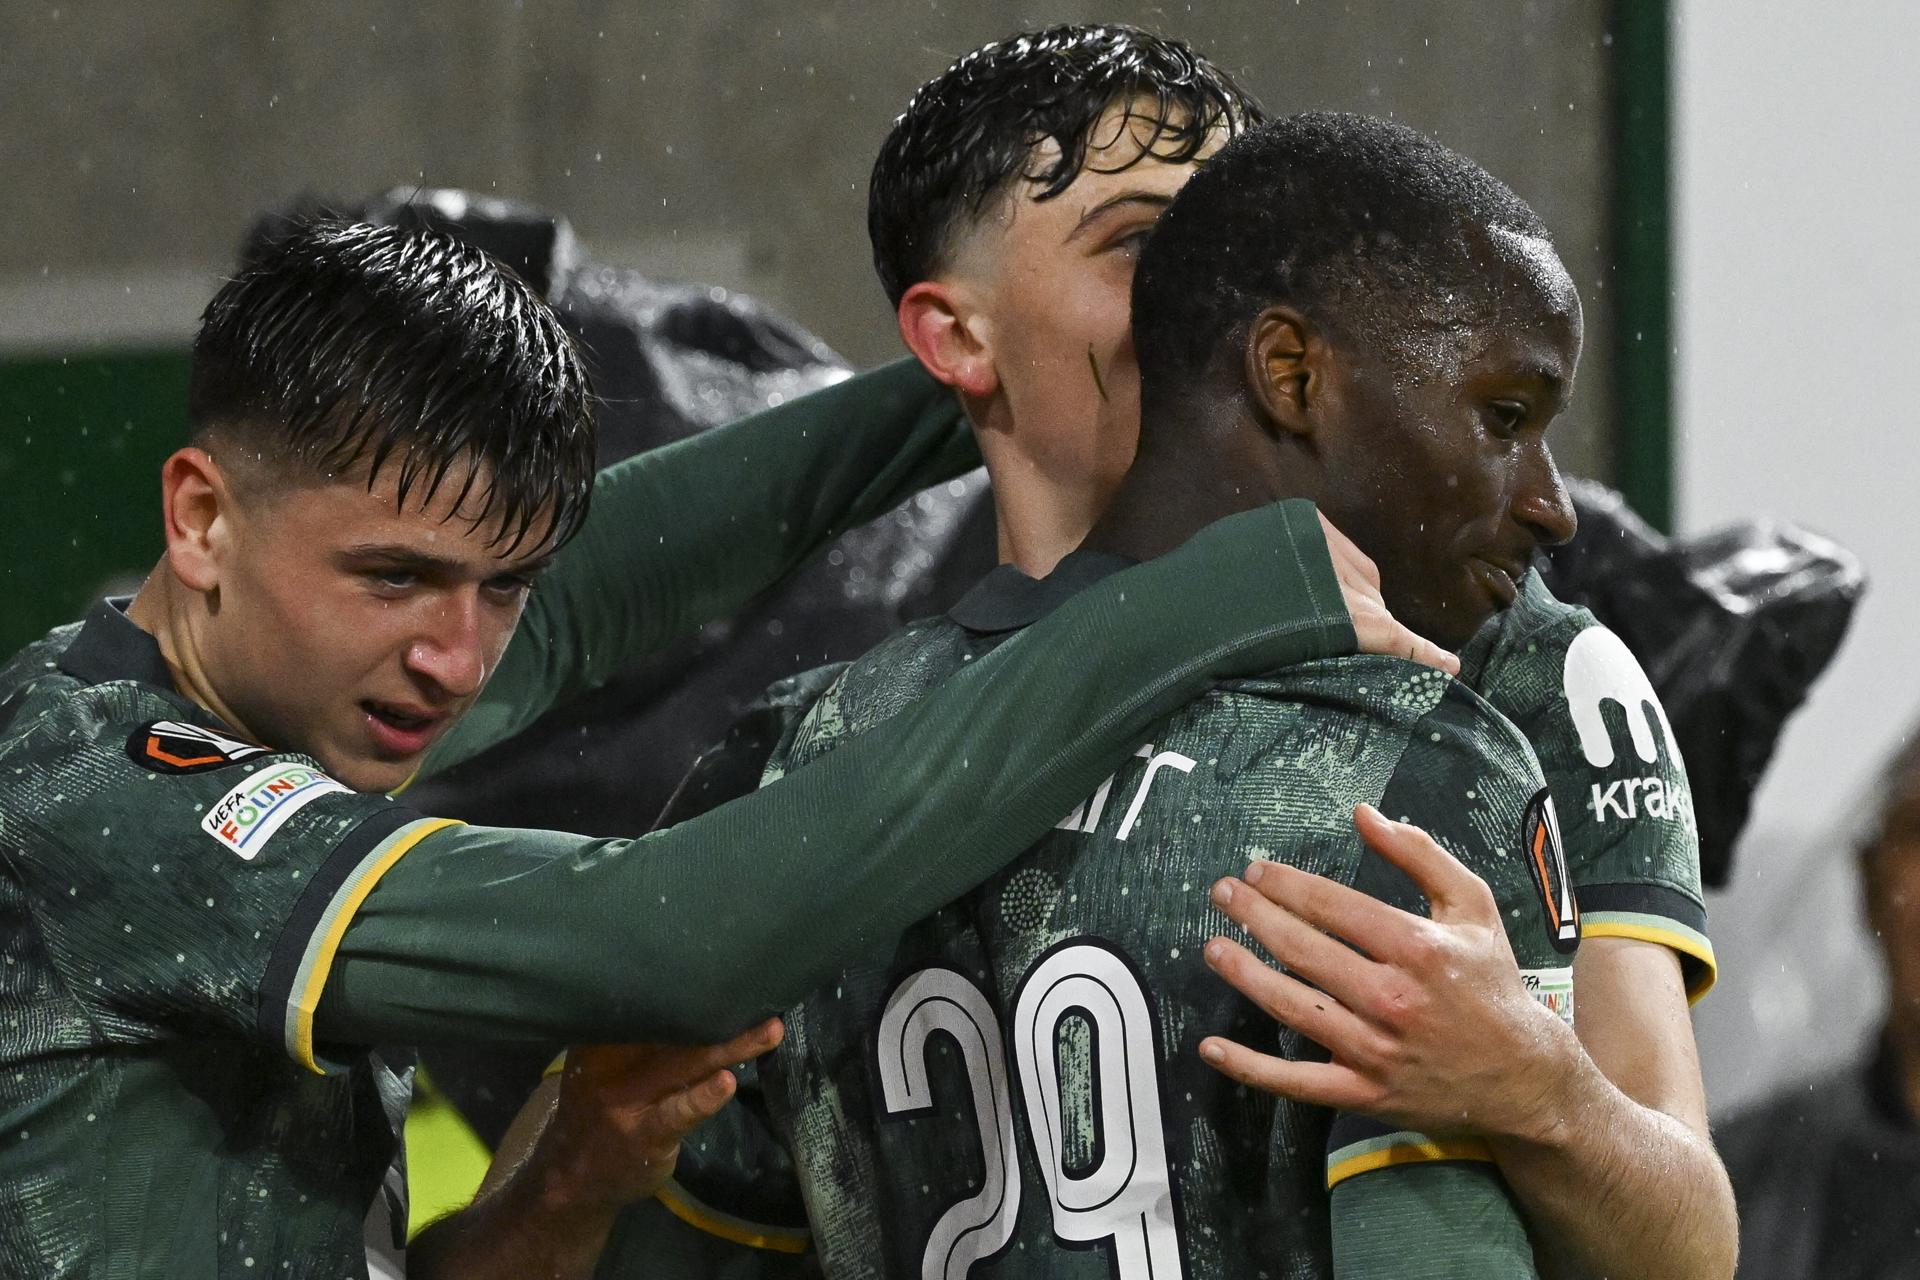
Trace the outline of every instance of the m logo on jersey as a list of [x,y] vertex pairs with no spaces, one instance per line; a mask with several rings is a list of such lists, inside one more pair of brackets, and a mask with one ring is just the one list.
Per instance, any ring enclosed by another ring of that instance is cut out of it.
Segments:
[[1563,688],[1584,755],[1591,767],[1603,769],[1614,765],[1617,752],[1602,715],[1603,702],[1613,701],[1623,708],[1635,754],[1646,764],[1658,763],[1659,755],[1651,720],[1657,717],[1669,755],[1677,760],[1675,737],[1663,707],[1644,670],[1617,635],[1605,627],[1595,625],[1581,632],[1567,648],[1563,669]]
[[175,721],[162,720],[140,725],[127,740],[127,752],[134,762],[152,771],[168,774],[191,774],[219,768],[265,753],[265,748],[229,737],[204,727]]
[[1549,938],[1556,951],[1568,955],[1577,949],[1580,936],[1579,915],[1552,800],[1547,790],[1542,788],[1529,803],[1523,818],[1521,847],[1544,906]]
[[311,766],[288,762],[265,769],[232,788],[214,804],[202,823],[203,830],[246,860],[251,861],[272,837],[297,811],[327,793],[349,793],[349,789]]

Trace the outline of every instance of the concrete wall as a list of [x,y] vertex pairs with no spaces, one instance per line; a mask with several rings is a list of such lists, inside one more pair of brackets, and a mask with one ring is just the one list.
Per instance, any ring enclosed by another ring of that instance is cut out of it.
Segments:
[[1920,44],[1920,10],[1891,0],[1834,7],[1772,0],[1737,6],[1681,0],[1675,66],[1678,329],[1678,495],[1683,526],[1698,530],[1760,510],[1796,520],[1838,539],[1864,556],[1874,584],[1833,671],[1787,737],[1761,797],[1731,890],[1710,905],[1724,978],[1697,1013],[1712,1100],[1722,1111],[1812,1069],[1852,1055],[1880,1015],[1879,971],[1858,919],[1850,843],[1878,766],[1920,719],[1920,689],[1909,664],[1920,622],[1920,532],[1910,492],[1920,469],[1920,438],[1905,377],[1920,346],[1920,253],[1915,250],[1912,209],[1920,202],[1920,96],[1913,88],[1911,54]]
[[1536,204],[1557,233],[1588,302],[1588,353],[1576,409],[1561,432],[1563,458],[1573,470],[1606,475],[1607,260],[1604,5],[1478,0],[1416,6],[1235,0],[1178,6],[990,0],[890,5],[733,0],[671,5],[259,0],[178,0],[162,5],[43,2],[0,9],[0,350],[65,349],[78,342],[175,343],[187,330],[252,211],[304,190],[354,196],[402,183],[462,186],[532,199],[564,212],[603,255],[671,277],[708,279],[766,294],[860,363],[894,355],[897,343],[869,266],[864,231],[865,178],[874,150],[911,89],[974,44],[1041,22],[1118,18],[1183,34],[1231,68],[1277,111],[1323,105],[1393,115],[1436,133],[1484,162]]

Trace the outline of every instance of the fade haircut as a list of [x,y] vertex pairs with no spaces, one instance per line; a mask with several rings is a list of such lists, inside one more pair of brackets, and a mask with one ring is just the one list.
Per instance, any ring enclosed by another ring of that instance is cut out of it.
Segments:
[[551,310],[521,279],[480,251],[438,231],[311,218],[285,225],[206,307],[193,349],[188,414],[195,442],[256,459],[271,477],[320,480],[364,467],[369,489],[386,466],[397,467],[398,499],[430,501],[460,463],[468,464],[455,507],[476,527],[498,516],[500,556],[512,555],[521,545],[564,544],[586,515],[594,469],[594,402],[580,355]]
[[1439,360],[1449,339],[1488,317],[1501,302],[1489,259],[1502,252],[1500,232],[1531,241],[1521,250],[1534,260],[1551,253],[1548,229],[1527,204],[1478,164],[1408,127],[1364,116],[1313,112],[1287,117],[1246,131],[1202,166],[1167,209],[1142,254],[1133,285],[1134,338],[1142,376],[1143,406],[1173,406],[1223,361],[1237,361],[1254,319],[1268,306],[1287,303],[1340,337],[1363,342],[1405,369]]
[[[1014,36],[969,52],[915,92],[882,146],[870,180],[868,223],[876,270],[891,302],[896,306],[908,288],[945,268],[957,238],[991,204],[1025,181],[1039,202],[1061,195],[1084,168],[1092,130],[1115,103],[1129,104],[1128,118],[1148,125],[1149,144],[1110,172],[1119,172],[1148,158],[1172,164],[1190,162],[1217,132],[1234,133],[1265,118],[1261,105],[1227,75],[1183,43],[1125,25],[1061,25]],[[1058,156],[1040,160],[1036,150],[1050,138],[1058,144]]]

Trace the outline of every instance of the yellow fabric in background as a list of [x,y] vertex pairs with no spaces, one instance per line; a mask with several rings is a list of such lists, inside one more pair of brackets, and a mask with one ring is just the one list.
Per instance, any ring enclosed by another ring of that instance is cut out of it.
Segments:
[[404,1128],[409,1202],[408,1239],[412,1239],[424,1226],[471,1202],[490,1163],[491,1153],[454,1106],[434,1087],[424,1067],[416,1072],[412,1099]]

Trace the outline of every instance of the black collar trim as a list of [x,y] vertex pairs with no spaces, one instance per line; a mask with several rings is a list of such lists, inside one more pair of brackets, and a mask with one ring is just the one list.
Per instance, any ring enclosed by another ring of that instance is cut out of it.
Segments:
[[1138,562],[1130,558],[1100,551],[1076,551],[1060,561],[1051,574],[1036,580],[1012,565],[1003,564],[990,571],[947,612],[950,619],[973,633],[992,634],[1014,631],[1033,624],[1073,595]]
[[175,686],[156,639],[130,620],[124,611],[131,597],[118,597],[101,600],[87,613],[80,630],[57,663],[61,670],[91,684],[131,679],[171,690]]

